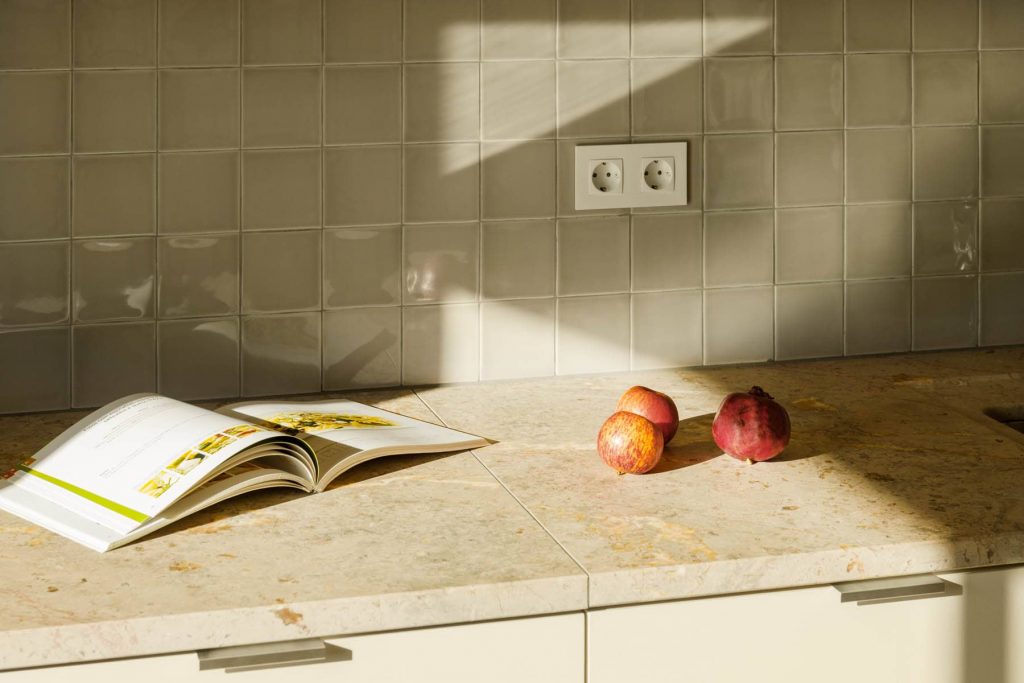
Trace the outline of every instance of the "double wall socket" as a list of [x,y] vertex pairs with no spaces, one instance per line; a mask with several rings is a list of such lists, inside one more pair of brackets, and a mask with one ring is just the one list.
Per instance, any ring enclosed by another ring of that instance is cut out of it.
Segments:
[[682,142],[604,145],[579,145],[575,147],[575,208],[579,210],[636,207],[674,206],[687,204],[687,142]]

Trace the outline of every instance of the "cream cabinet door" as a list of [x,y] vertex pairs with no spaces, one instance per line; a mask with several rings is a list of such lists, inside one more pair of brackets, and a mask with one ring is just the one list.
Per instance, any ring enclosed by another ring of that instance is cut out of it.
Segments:
[[580,613],[325,639],[341,655],[332,661],[299,665],[227,672],[221,669],[199,671],[197,654],[188,653],[6,672],[0,673],[0,683],[109,683],[113,682],[176,683],[265,683],[285,681],[292,683],[418,683],[502,683],[544,681],[584,683],[584,616]]
[[840,593],[831,586],[825,586],[594,610],[588,613],[588,683],[654,682],[798,682],[1024,683],[1024,564],[1009,568],[938,575],[950,583],[943,595],[870,603],[840,602]]

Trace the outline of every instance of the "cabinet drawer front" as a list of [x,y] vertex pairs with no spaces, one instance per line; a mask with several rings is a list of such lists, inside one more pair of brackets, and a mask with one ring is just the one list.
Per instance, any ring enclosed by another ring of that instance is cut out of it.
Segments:
[[965,681],[1024,682],[1024,567],[939,575],[962,588],[962,594],[954,587],[945,595],[870,604],[840,603],[839,592],[828,586],[595,610],[588,615],[588,682],[595,683],[630,681],[771,682],[828,681],[832,682],[899,681],[906,683],[961,683]]
[[268,683],[286,680],[290,683],[388,683],[392,682],[457,683],[547,681],[582,683],[584,672],[584,616],[580,613],[543,617],[325,639],[326,643],[343,651],[336,661],[226,673],[222,670],[199,671],[196,654],[187,653],[0,673],[0,683],[110,683],[114,681],[143,681],[147,683]]

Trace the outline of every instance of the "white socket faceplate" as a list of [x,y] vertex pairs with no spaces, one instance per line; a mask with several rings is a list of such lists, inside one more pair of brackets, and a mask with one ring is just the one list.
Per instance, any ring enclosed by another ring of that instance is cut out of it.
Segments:
[[[678,206],[687,205],[687,142],[661,142],[656,143],[602,145],[579,145],[575,147],[575,209],[583,210],[633,207]],[[594,183],[594,172],[601,164],[612,160],[621,168],[621,186],[614,191],[601,191]],[[671,174],[671,182],[654,183],[659,189],[647,182],[643,173],[651,168],[656,168]]]

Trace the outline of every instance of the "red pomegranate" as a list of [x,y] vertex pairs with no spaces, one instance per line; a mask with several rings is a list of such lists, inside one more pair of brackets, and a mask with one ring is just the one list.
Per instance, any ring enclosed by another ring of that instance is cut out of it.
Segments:
[[715,443],[727,454],[740,460],[763,461],[771,459],[783,451],[790,439],[791,427],[787,411],[759,386],[755,386],[747,393],[730,393],[722,402],[713,421],[712,433]]

